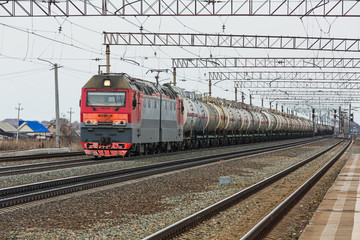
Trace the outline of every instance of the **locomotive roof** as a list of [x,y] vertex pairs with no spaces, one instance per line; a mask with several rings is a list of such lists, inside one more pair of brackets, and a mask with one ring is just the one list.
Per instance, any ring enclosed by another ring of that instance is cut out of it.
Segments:
[[[175,98],[177,95],[171,88],[170,86],[163,86],[159,85],[158,87],[152,82],[140,79],[132,78],[124,73],[119,73],[115,74],[110,74],[94,75],[82,88],[99,88],[122,89],[129,89],[138,90],[144,92],[146,95],[159,94],[161,90],[161,93],[168,96],[171,98]],[[112,85],[108,87],[104,87],[104,80],[110,80]]]
[[103,75],[95,75],[82,87],[85,88],[104,88],[104,80],[109,79],[111,82],[111,87],[108,88],[117,89],[132,89],[132,87],[129,83],[130,79],[130,77],[125,74],[105,74]]

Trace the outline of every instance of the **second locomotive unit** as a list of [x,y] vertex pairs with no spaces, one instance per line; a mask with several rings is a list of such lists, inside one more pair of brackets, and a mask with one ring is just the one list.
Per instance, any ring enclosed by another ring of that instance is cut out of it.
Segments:
[[[257,140],[268,140],[289,137],[312,136],[313,124],[309,120],[292,115],[288,115],[270,110],[223,99],[196,96],[193,92],[187,92],[180,88],[168,85],[157,85],[148,81],[132,78],[125,74],[104,74],[94,76],[82,87],[81,104],[81,143],[87,155],[102,156],[125,156],[133,153],[144,154],[166,151],[171,151],[195,148],[233,144]],[[317,129],[319,134],[332,133],[331,127],[324,125],[318,125]]]

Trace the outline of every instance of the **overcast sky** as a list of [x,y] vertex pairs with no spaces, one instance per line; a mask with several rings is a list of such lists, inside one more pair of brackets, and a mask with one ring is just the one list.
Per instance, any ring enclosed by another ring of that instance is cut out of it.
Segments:
[[[144,26],[144,31],[157,32],[186,33],[192,32],[201,33],[212,33],[301,36],[353,38],[360,38],[360,18],[317,18],[309,17],[301,19],[297,17],[138,17],[129,17],[125,19],[118,17],[49,17],[45,18],[0,18],[0,120],[18,117],[15,108],[20,102],[22,107],[21,118],[27,120],[52,120],[55,116],[54,89],[54,71],[49,63],[37,60],[40,58],[60,65],[59,74],[60,106],[60,115],[69,118],[70,107],[75,112],[72,117],[73,122],[80,119],[79,99],[82,86],[90,79],[92,75],[97,74],[99,64],[105,64],[105,48],[103,44],[103,31],[126,32],[139,32],[139,25]],[[308,51],[292,50],[250,49],[202,48],[188,47],[184,48],[166,47],[111,46],[111,72],[125,72],[132,76],[154,81],[154,74],[146,73],[151,68],[171,68],[171,58],[182,57],[237,57],[360,57],[358,53]],[[208,92],[207,73],[211,71],[221,71],[214,69],[178,69],[178,85],[186,89],[202,92]],[[233,83],[224,81],[213,87],[213,96],[224,97],[234,99]],[[168,81],[172,79],[172,74],[161,73],[160,80]],[[261,98],[257,97],[253,101],[256,106],[261,104]],[[223,69],[223,71],[240,71],[243,69]],[[140,66],[130,61],[120,59],[130,59],[136,61]],[[280,71],[293,71],[290,69],[276,69]],[[322,71],[319,69],[307,69],[307,71]],[[260,69],[244,69],[248,71],[257,71]],[[360,120],[360,115],[356,113],[355,118]],[[265,100],[265,106],[269,107],[269,102]],[[352,106],[360,106],[356,102]],[[329,69],[323,71],[333,71]]]

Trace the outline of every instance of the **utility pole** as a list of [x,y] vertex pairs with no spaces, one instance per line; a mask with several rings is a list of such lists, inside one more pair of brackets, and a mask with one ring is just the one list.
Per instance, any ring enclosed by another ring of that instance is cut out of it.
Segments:
[[69,118],[70,123],[70,127],[71,127],[72,119],[72,113],[75,113],[71,110],[73,109],[70,107],[70,111],[68,111],[68,112],[70,116],[70,120]]
[[312,116],[313,130],[313,138],[315,135],[315,110],[316,109],[312,108]]
[[211,79],[209,77],[209,97],[211,97],[211,90],[212,92],[211,87]]
[[56,148],[59,148],[60,146],[59,138],[60,132],[59,114],[59,98],[58,81],[58,68],[59,68],[58,64],[55,64],[47,60],[45,60],[38,58],[40,61],[44,61],[49,63],[53,66],[55,77],[55,102],[56,120]]
[[176,86],[176,69],[174,66],[173,71],[173,85]]
[[18,107],[16,107],[14,108],[18,111],[17,126],[17,130],[16,141],[18,144],[19,129],[20,112],[20,111],[24,109],[22,108],[21,107],[21,103],[18,103]]
[[351,104],[349,104],[349,119],[348,123],[349,127],[348,126],[349,134],[349,138],[351,135]]
[[59,114],[59,99],[58,82],[58,68],[59,68],[57,64],[53,64],[54,68],[55,76],[55,96],[56,114],[56,148],[59,148],[60,146],[59,139],[60,131]]
[[110,46],[108,45],[106,45],[106,73],[109,74],[110,74],[110,65],[111,67],[110,62]]
[[339,106],[339,136],[342,132],[341,126],[342,124],[341,123],[342,119],[341,106]]
[[334,109],[334,138],[336,135],[336,129],[335,131],[336,127],[336,116],[337,118],[336,113],[336,109]]

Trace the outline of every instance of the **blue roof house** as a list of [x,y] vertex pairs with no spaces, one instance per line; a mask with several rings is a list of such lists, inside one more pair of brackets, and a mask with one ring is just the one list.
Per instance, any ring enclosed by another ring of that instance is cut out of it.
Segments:
[[22,135],[35,136],[33,137],[40,136],[45,136],[50,135],[50,131],[43,125],[37,121],[20,121],[19,124],[19,133]]

